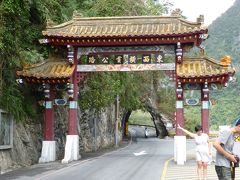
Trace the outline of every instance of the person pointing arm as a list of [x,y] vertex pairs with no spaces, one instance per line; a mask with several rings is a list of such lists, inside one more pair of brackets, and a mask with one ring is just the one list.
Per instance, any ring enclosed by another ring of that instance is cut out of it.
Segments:
[[178,127],[177,128],[181,130],[190,136],[190,137],[195,138],[196,134],[189,131],[183,128],[178,124]]

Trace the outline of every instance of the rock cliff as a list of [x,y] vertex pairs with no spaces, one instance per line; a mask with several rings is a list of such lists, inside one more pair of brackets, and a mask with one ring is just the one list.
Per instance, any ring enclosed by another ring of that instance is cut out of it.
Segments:
[[[24,166],[28,166],[37,163],[40,156],[43,134],[43,127],[41,123],[31,125],[27,124],[23,124],[14,122],[13,124],[14,128],[13,135],[13,147],[9,149],[0,150],[0,172],[3,173],[12,169],[18,168]],[[112,105],[99,112],[93,109],[84,112],[78,109],[78,117],[79,121],[78,126],[80,151],[80,155],[83,152],[89,152],[115,145],[114,144],[115,114],[113,105]],[[64,150],[67,132],[67,107],[59,106],[55,108],[55,138],[57,145],[56,151],[57,155],[57,159],[63,159],[64,154]],[[39,122],[43,122],[43,116],[42,118]],[[119,139],[120,137],[121,132],[119,132]]]

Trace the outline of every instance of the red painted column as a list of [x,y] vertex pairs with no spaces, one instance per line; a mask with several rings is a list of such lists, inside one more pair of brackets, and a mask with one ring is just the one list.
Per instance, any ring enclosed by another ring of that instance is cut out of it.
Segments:
[[202,107],[201,112],[201,117],[203,132],[209,134],[209,93],[208,84],[209,83],[205,82],[202,89],[201,94]]
[[[176,75],[176,113],[175,119],[176,135],[180,136],[185,134],[183,132],[177,128],[178,124],[182,127],[184,127],[184,117],[183,100],[183,88],[181,83],[177,78],[177,69],[175,69]],[[177,68],[177,64],[182,64],[183,60],[183,50],[180,42],[178,42],[176,47],[175,58],[176,66]]]
[[181,82],[179,82],[177,83],[176,92],[176,120],[175,118],[176,135],[180,136],[185,134],[183,132],[183,131],[177,128],[178,124],[182,127],[184,127],[184,117],[183,100],[183,90]]
[[[68,118],[68,135],[78,135],[77,126],[77,98],[72,98],[74,99],[69,99],[69,103]],[[69,86],[73,86],[74,91],[76,91],[77,84],[76,86],[76,84],[72,84]]]
[[44,123],[44,141],[53,141],[54,139],[54,116],[53,101],[54,95],[52,89],[51,91],[49,85],[44,85],[45,104],[45,111],[44,118],[45,116]]
[[[69,102],[68,119],[68,135],[78,135],[77,127],[78,127],[77,115],[77,111],[78,103],[77,105],[78,95],[78,90],[77,73],[77,63],[78,65],[77,58],[77,48],[76,48],[71,51],[73,56],[74,61],[73,62],[75,66],[76,66],[72,76],[72,82],[73,83],[69,84],[68,90],[69,98]],[[70,59],[68,55],[69,60],[70,62]]]

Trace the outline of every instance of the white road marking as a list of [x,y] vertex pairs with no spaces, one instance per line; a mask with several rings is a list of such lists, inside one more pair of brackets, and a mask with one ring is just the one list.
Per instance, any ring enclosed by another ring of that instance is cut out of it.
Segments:
[[142,151],[138,153],[132,153],[136,156],[139,156],[147,154],[145,151]]

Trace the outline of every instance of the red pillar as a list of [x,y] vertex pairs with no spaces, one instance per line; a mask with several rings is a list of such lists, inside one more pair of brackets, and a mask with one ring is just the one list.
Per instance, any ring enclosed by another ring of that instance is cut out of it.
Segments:
[[77,126],[78,128],[77,117],[77,111],[78,103],[77,105],[78,95],[78,91],[77,74],[77,63],[78,65],[77,58],[77,48],[74,48],[73,50],[73,54],[75,69],[72,76],[72,84],[69,85],[68,93],[69,95],[69,102],[68,119],[68,135],[78,135]]
[[205,82],[201,92],[202,109],[201,110],[201,117],[203,132],[209,134],[209,93],[208,84],[209,83]]
[[[177,79],[177,74],[176,75],[176,117],[175,121],[176,131],[176,135],[184,135],[183,131],[182,131],[177,128],[178,124],[182,127],[184,127],[184,117],[183,100],[183,90],[181,82]],[[183,50],[180,42],[178,42],[176,47],[176,51],[175,56],[176,66],[177,68],[177,64],[182,64],[183,60]],[[174,71],[177,73],[177,69]]]
[[178,127],[177,129],[178,124],[182,127],[184,127],[184,117],[183,100],[183,89],[181,83],[182,82],[178,82],[177,84],[176,93],[176,120],[175,124],[176,128],[176,135],[180,136],[185,134],[183,132],[183,131],[178,129]]
[[[71,99],[69,101],[68,119],[68,135],[78,135],[77,126],[78,126],[77,123],[77,107],[78,107],[77,103],[77,99],[75,98]],[[76,89],[75,87],[78,85],[75,84],[71,84],[73,85],[73,89]],[[77,90],[73,90],[75,91]]]
[[49,85],[44,85],[44,89],[45,101],[45,109],[44,130],[44,141],[53,141],[54,139],[54,118],[53,101],[53,91],[51,90],[50,89]]

